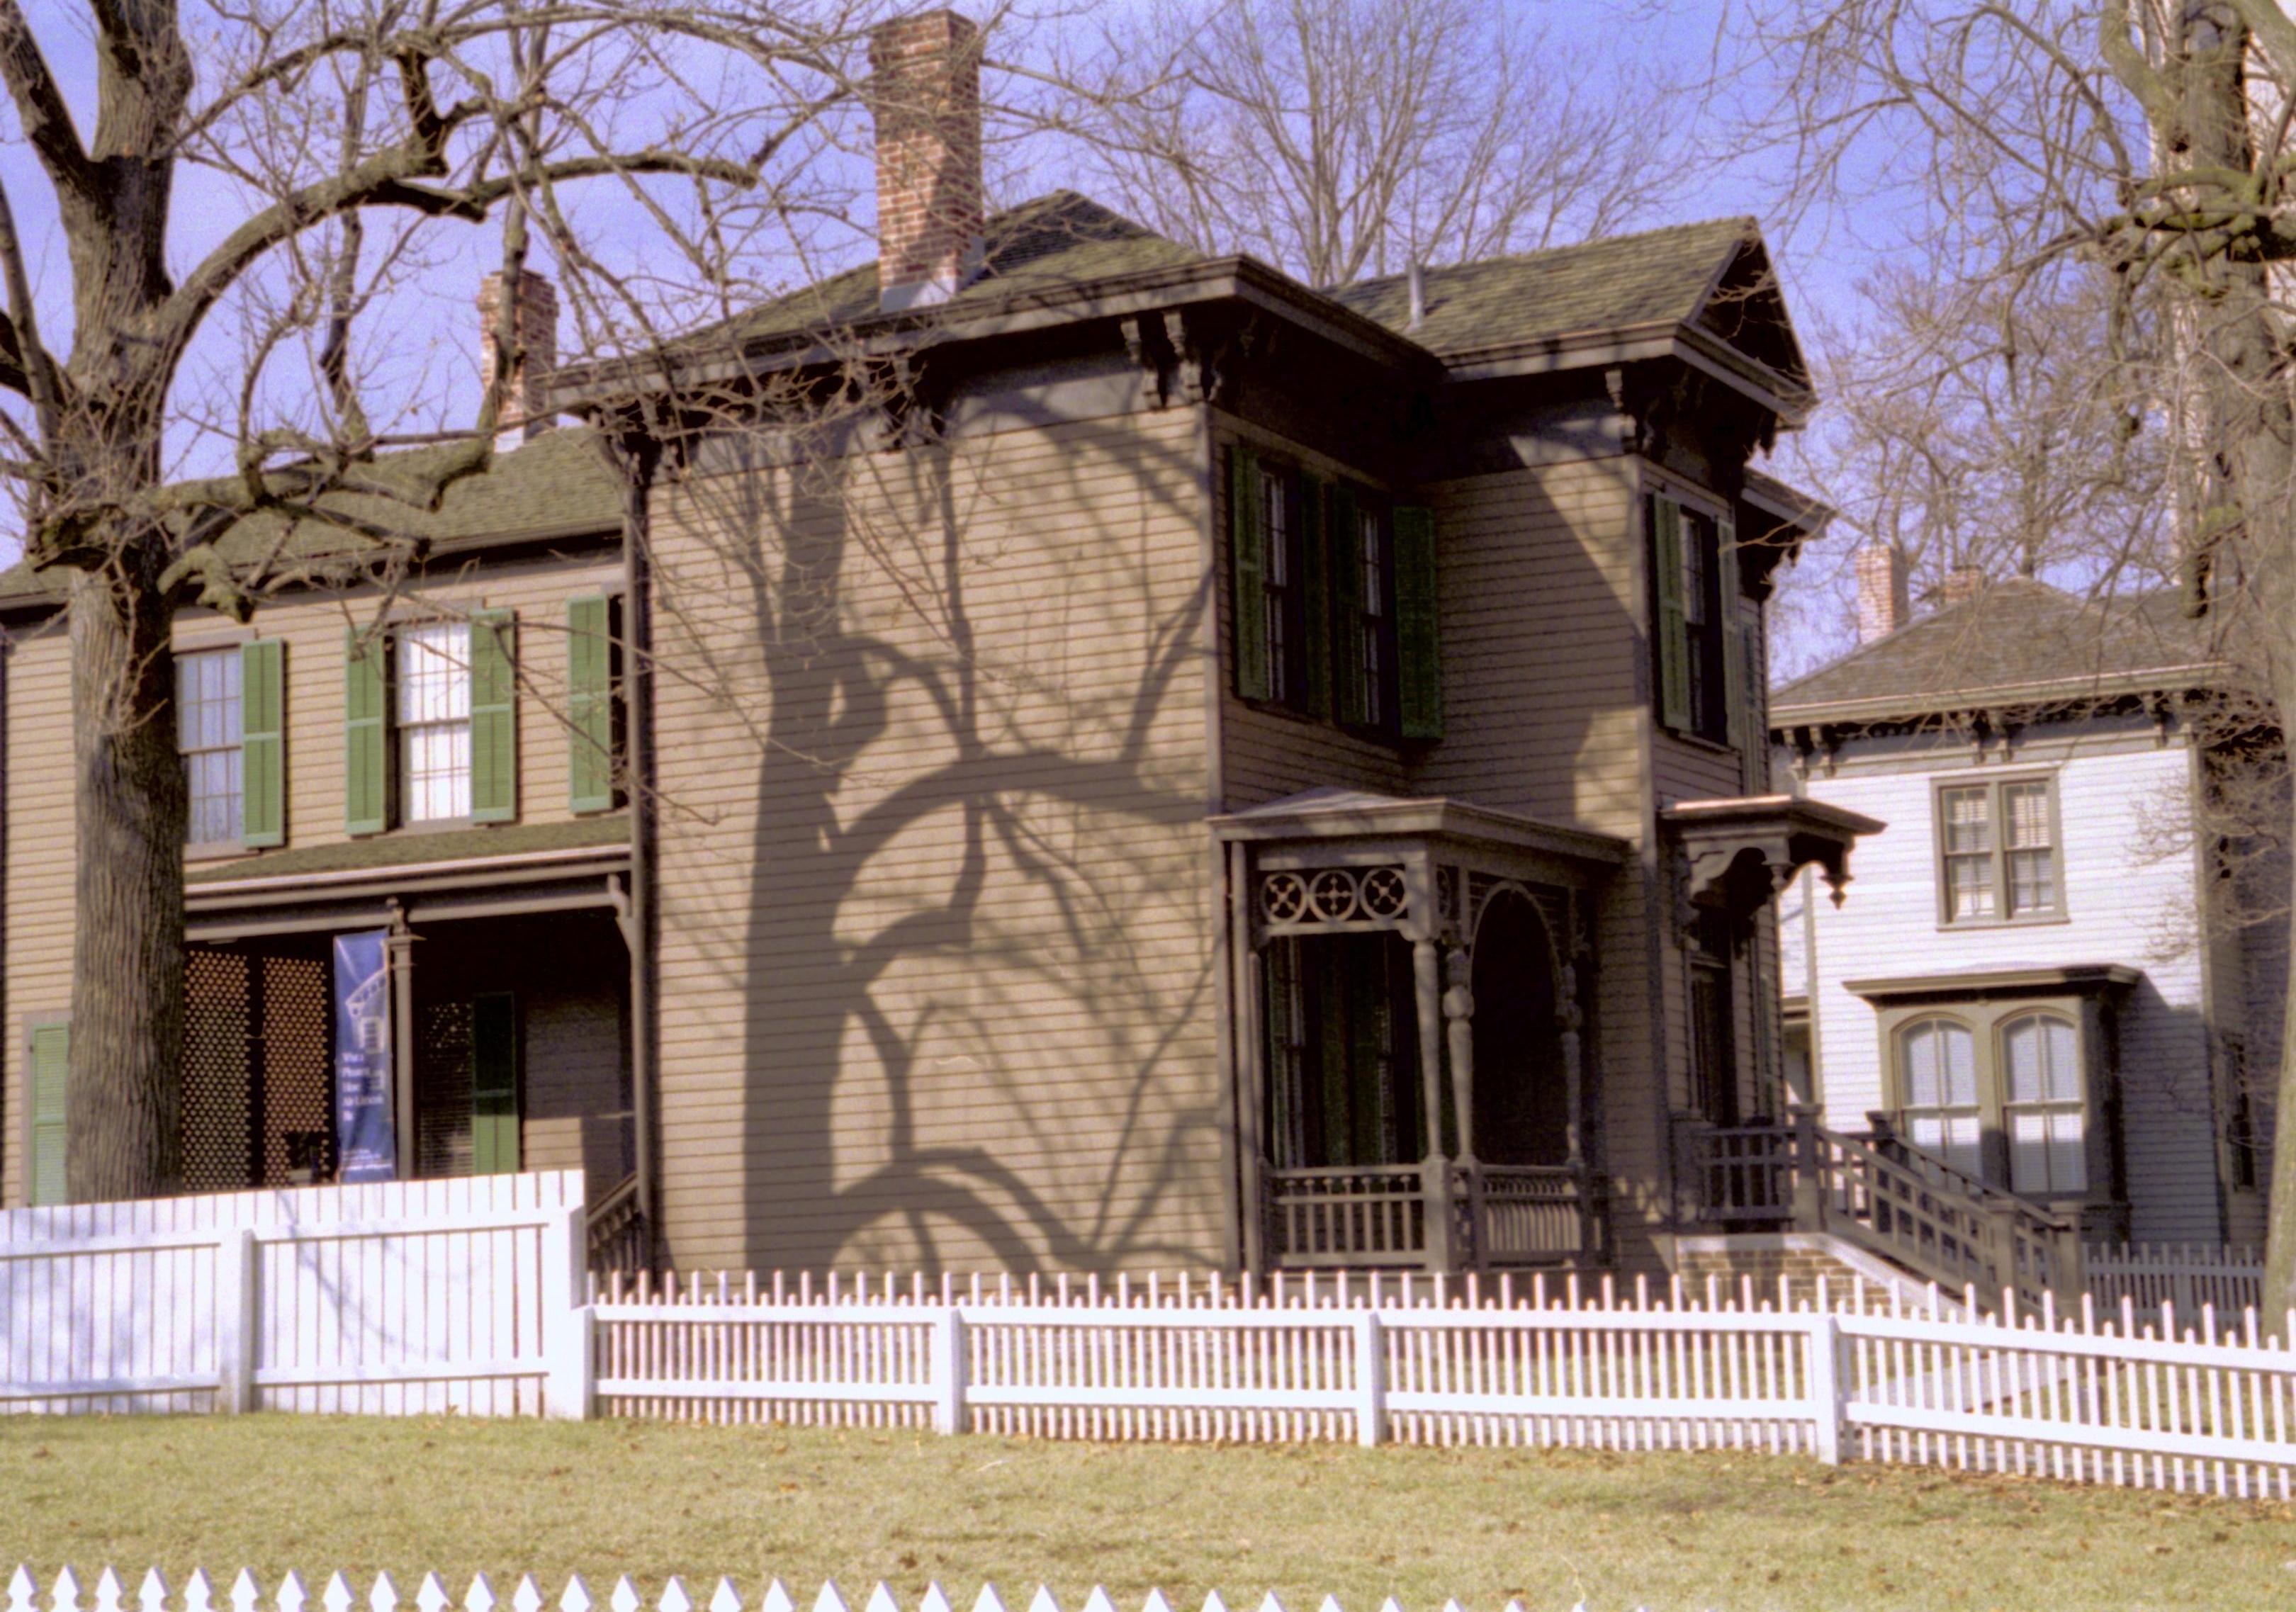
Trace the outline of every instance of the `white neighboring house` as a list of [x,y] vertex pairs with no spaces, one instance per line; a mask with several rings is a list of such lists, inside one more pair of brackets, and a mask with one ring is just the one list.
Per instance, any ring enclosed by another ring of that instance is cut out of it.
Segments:
[[1772,691],[1770,732],[1799,792],[1884,821],[1887,830],[1861,842],[1852,897],[1838,908],[1804,875],[1780,904],[1788,1078],[1795,1098],[1819,1103],[1828,1127],[1861,1132],[1880,1114],[1903,1139],[2025,1196],[2079,1213],[2092,1240],[2261,1243],[2267,1158],[2259,1109],[2276,1057],[2284,938],[2277,924],[2241,930],[2210,908],[2216,859],[2194,834],[2195,792],[2208,761],[2185,716],[2210,678],[2173,594],[2093,604],[2034,581],[1957,574],[1939,609],[1910,618],[1902,557],[1877,546],[1858,556],[1861,645],[1847,657]]

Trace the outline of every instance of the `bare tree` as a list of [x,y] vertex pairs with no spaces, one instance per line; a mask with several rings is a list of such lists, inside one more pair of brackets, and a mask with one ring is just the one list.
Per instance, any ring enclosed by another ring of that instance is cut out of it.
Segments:
[[[2159,431],[2177,519],[2173,537],[2188,607],[2212,657],[2231,669],[2236,724],[2266,734],[2276,753],[2296,697],[2296,358],[2289,315],[2296,217],[2288,195],[2296,93],[2296,21],[2272,0],[2061,0],[2020,7],[1975,0],[1757,0],[1751,16],[1778,94],[1765,131],[1794,158],[1795,197],[1805,205],[1855,209],[1916,201],[1923,246],[1971,305],[2029,304],[2076,265],[2104,281],[2095,337],[2117,372],[2128,432]],[[2265,1313],[2280,1315],[2296,1291],[2296,1125],[2280,1125],[2275,1136]],[[2296,1115],[2296,1016],[2284,1013],[2277,1108]],[[2258,796],[2278,806],[2276,841],[2289,844],[2289,791],[2272,781]],[[2150,344],[2137,334],[2148,305],[2161,335]]]
[[[33,26],[16,0],[0,0],[0,80],[45,188],[23,221],[0,189],[0,469],[20,496],[28,563],[70,578],[78,844],[68,1184],[76,1199],[170,1191],[179,1168],[176,1106],[185,990],[182,869],[187,794],[177,753],[170,620],[184,603],[201,602],[241,618],[285,588],[395,581],[424,557],[414,516],[488,467],[527,373],[526,331],[514,313],[529,252],[548,254],[587,354],[656,354],[665,335],[806,283],[854,238],[854,194],[867,178],[843,153],[863,98],[873,0],[211,0],[188,17],[170,0],[99,0],[83,19]],[[458,230],[499,240],[504,285],[493,364],[475,423],[431,400],[447,394],[399,333]],[[70,293],[44,301],[31,272],[42,238],[62,240]],[[58,63],[94,83],[94,125],[79,127]],[[222,472],[190,481],[168,473],[181,453]],[[276,535],[251,561],[242,541],[250,528]],[[874,381],[856,368],[834,410]]]
[[1609,233],[1650,215],[1685,184],[1674,109],[1688,103],[1650,71],[1602,71],[1511,10],[1469,0],[1191,0],[1150,8],[1146,20],[1108,42],[1112,61],[1153,65],[1157,93],[1103,104],[1084,123],[1095,135],[1082,165],[1104,177],[1112,199],[1153,229],[1208,251],[1247,251],[1324,287],[1402,271],[1410,261],[1464,261]]

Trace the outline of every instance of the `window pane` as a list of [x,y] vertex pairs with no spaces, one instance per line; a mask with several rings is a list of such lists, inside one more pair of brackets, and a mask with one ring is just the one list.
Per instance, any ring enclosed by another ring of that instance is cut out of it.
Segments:
[[406,814],[409,821],[432,821],[468,817],[470,811],[471,735],[467,722],[407,727],[403,735],[406,762]]
[[2051,844],[2048,806],[2049,786],[2046,780],[2003,786],[2004,822],[2006,846],[2013,849],[2046,847]]
[[2046,1060],[2046,1095],[2051,1101],[2077,1102],[2082,1100],[2083,1093],[2077,1053],[2077,1037],[2073,1025],[2063,1020],[2045,1020]]
[[2053,850],[2015,851],[2009,855],[2011,912],[2019,913],[2050,910],[2058,905]]
[[1977,1101],[1974,1061],[1974,1036],[1964,1027],[1950,1024],[1938,1026],[1945,1092],[1945,1105],[1950,1107],[1973,1107]]
[[462,623],[441,623],[402,630],[398,635],[399,720],[405,724],[466,720],[470,714],[470,670],[469,626]]
[[242,753],[235,748],[192,753],[184,757],[189,802],[186,844],[199,846],[217,845],[238,840],[242,833]]
[[2043,1020],[2029,1016],[2014,1022],[2004,1034],[2004,1048],[2008,1076],[2008,1101],[2013,1103],[2030,1103],[2041,1101],[2046,1086],[2044,1071]]
[[1709,526],[1703,519],[1685,511],[1681,517],[1681,548],[1683,562],[1683,590],[1682,600],[1685,623],[1693,627],[1705,624],[1708,618],[1706,570]]
[[2050,1115],[2049,1168],[2052,1189],[2064,1193],[2086,1189],[2085,1126],[2083,1115],[2079,1110],[2059,1110]]
[[1992,844],[1988,788],[1980,787],[1944,790],[1940,797],[1945,821],[1945,849],[1951,854],[1989,853]]
[[177,659],[179,745],[184,751],[238,744],[241,734],[240,683],[241,657],[237,649],[184,655]]
[[1944,1121],[1941,1116],[1931,1113],[1908,1115],[1906,1122],[1907,1137],[1913,1146],[1926,1152],[1941,1155],[1944,1150]]
[[1992,880],[1993,861],[1989,855],[1949,856],[1948,860],[1948,910],[1953,920],[1992,917],[1995,912],[1995,894]]
[[1946,1161],[1955,1168],[1972,1177],[1981,1177],[1983,1174],[1980,1122],[1975,1115],[1948,1115],[1945,1121],[1945,1141],[1942,1151]]
[[2021,1110],[2008,1116],[2012,1181],[2012,1189],[2020,1191],[2046,1191],[2050,1189],[2048,1135],[2049,1116],[2040,1111]]
[[1924,1026],[1907,1032],[1903,1040],[1906,1060],[1906,1102],[1908,1107],[1931,1109],[1940,1106],[1941,1099],[1937,1040],[1934,1027]]

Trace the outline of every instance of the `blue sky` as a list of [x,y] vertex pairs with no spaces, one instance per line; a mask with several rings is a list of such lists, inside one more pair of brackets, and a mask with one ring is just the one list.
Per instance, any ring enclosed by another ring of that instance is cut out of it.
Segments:
[[[1731,149],[1726,135],[1727,112],[1709,108],[1696,124],[1699,170],[1669,215],[1649,217],[1649,224],[1751,212],[1764,220],[1807,346],[1818,346],[1822,329],[1852,323],[1858,310],[1855,282],[1889,243],[1861,240],[1842,220],[1815,218],[1789,230],[1778,226],[1776,162],[1761,152]],[[422,273],[394,299],[386,320],[390,381],[413,410],[406,424],[461,422],[476,405],[475,318],[472,302],[478,281],[499,250],[491,228],[453,227],[432,231]],[[1524,16],[1576,51],[1616,53],[1620,66],[1669,61],[1691,77],[1742,67],[1728,4],[1684,0],[1513,0]],[[0,167],[26,243],[51,342],[69,330],[68,270],[45,181],[12,123],[1,119]],[[241,197],[227,181],[187,167],[179,184],[171,261],[179,270],[197,260],[244,213]],[[61,0],[31,0],[28,11],[86,130],[93,115],[93,55],[79,5]],[[238,340],[227,322],[218,322],[195,355],[187,378],[197,396],[229,397],[240,374]],[[176,471],[209,471],[221,463],[221,445],[180,430],[170,446]],[[648,227],[634,209],[607,208],[606,232],[641,250]],[[1054,154],[1025,152],[1032,190],[1065,181]],[[1793,473],[1790,450],[1772,468]],[[13,539],[0,536],[0,551],[13,551]]]

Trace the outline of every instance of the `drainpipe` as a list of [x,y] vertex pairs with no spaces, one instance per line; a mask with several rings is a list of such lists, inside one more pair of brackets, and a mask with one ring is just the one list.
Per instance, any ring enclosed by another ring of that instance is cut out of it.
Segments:
[[640,1213],[646,1268],[654,1266],[659,1248],[659,1218],[656,1173],[653,953],[654,759],[652,717],[650,576],[646,550],[652,489],[660,446],[647,437],[621,443],[616,459],[623,479],[622,549],[625,654],[624,698],[630,781],[631,865],[626,943],[629,956],[633,1128],[636,1202]]

